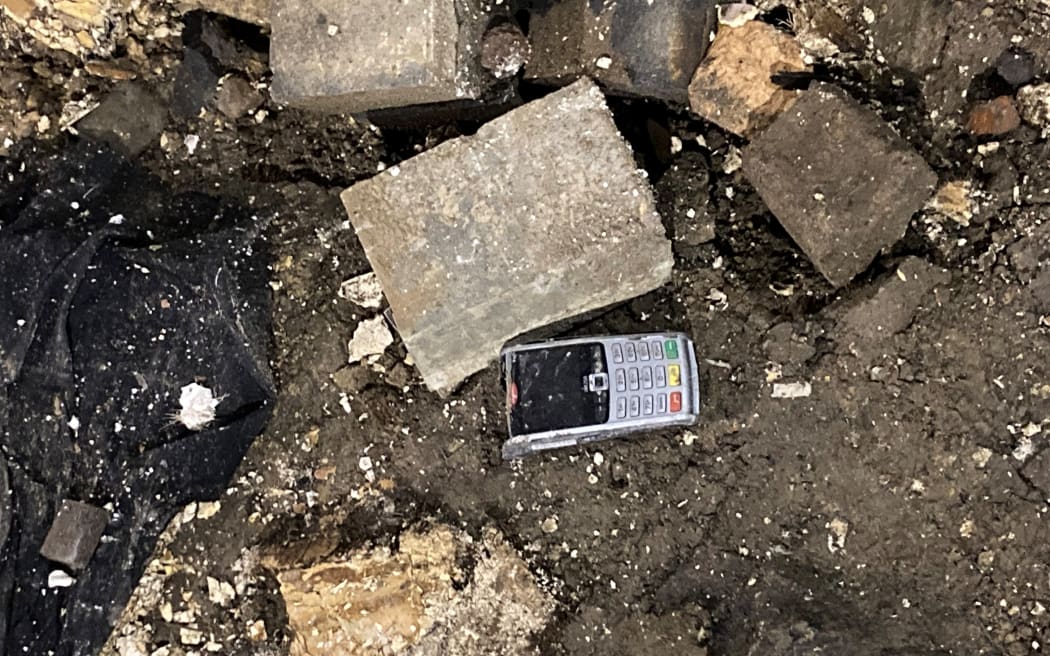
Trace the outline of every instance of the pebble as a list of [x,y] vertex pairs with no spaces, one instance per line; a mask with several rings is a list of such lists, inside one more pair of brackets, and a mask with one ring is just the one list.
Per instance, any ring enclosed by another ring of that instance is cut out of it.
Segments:
[[195,516],[198,519],[208,519],[214,516],[221,508],[221,502],[217,501],[213,501],[209,502],[202,502],[198,504]]
[[225,116],[232,120],[242,117],[258,108],[263,103],[263,97],[247,80],[239,76],[234,75],[226,78],[222,83],[216,95],[216,109]]
[[383,304],[383,291],[375,272],[369,272],[349,279],[341,283],[337,296],[364,308],[377,309]]
[[1019,127],[1021,119],[1010,96],[1001,96],[992,100],[978,104],[971,109],[966,125],[968,131],[975,136],[987,136],[1003,134]]
[[812,388],[810,382],[794,382],[792,383],[776,383],[773,385],[772,398],[787,399],[803,398],[811,396]]
[[48,588],[64,588],[72,586],[75,581],[76,580],[63,570],[54,570],[49,573],[47,583]]
[[553,517],[549,517],[544,520],[541,524],[541,529],[544,533],[549,534],[556,532],[558,529],[558,525],[557,521]]
[[528,61],[531,55],[531,47],[528,39],[518,27],[510,22],[494,27],[488,30],[483,37],[481,45],[480,62],[483,68],[489,71],[498,79],[510,78],[518,73]]
[[227,582],[218,580],[210,576],[206,578],[208,597],[211,602],[220,606],[226,606],[237,595],[232,585]]
[[254,642],[258,642],[267,641],[268,635],[266,628],[265,623],[261,618],[252,623],[248,628],[248,638]]
[[996,70],[1000,78],[1015,87],[1021,86],[1031,81],[1035,75],[1035,60],[1033,54],[1021,48],[1011,48],[1003,52],[997,61]]
[[348,362],[352,364],[369,357],[381,355],[393,342],[393,337],[382,314],[373,318],[363,321],[358,325],[348,346],[349,355]]
[[982,446],[970,456],[978,469],[983,469],[987,464],[993,454],[991,450]]
[[1025,86],[1018,91],[1017,96],[1018,107],[1021,115],[1027,123],[1050,130],[1050,82],[1041,84]]
[[204,640],[204,636],[200,631],[184,627],[182,627],[179,632],[180,638],[180,642],[183,644],[193,646],[200,645]]

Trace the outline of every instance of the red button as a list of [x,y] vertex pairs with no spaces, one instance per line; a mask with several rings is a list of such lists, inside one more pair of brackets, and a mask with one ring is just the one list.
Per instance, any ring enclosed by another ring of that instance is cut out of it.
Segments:
[[670,412],[675,413],[682,411],[682,396],[681,392],[672,392],[670,395]]

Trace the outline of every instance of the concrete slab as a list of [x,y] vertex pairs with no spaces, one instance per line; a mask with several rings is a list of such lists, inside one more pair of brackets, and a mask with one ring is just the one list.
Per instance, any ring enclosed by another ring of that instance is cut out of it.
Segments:
[[503,344],[518,334],[642,294],[667,282],[672,268],[671,249],[655,207],[652,192],[616,128],[599,89],[591,80],[582,80],[484,125],[475,135],[446,142],[343,192],[342,200],[388,299],[401,335],[429,388],[444,393],[494,360]]
[[923,159],[876,114],[865,108],[833,85],[817,84],[803,94],[796,103],[754,139],[744,154],[744,171],[770,209],[817,268],[834,286],[842,286],[865,269],[881,250],[903,237],[912,215],[921,208],[933,192],[938,178]]
[[324,111],[356,112],[477,97],[483,88],[477,45],[489,16],[479,0],[353,0],[274,0],[272,10],[271,64],[274,71],[273,97],[283,103]]

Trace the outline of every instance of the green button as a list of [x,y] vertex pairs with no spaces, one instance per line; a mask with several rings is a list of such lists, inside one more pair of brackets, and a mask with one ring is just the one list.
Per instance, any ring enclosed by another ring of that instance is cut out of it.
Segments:
[[672,340],[666,340],[665,345],[665,354],[668,359],[676,359],[679,357],[678,350],[678,346],[676,341]]

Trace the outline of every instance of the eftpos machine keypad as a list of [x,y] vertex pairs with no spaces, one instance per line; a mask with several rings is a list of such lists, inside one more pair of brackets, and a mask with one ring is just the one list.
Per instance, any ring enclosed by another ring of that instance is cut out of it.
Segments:
[[649,339],[636,339],[612,345],[609,351],[612,362],[610,376],[617,395],[615,406],[616,419],[622,419],[675,414],[683,411],[683,369],[678,342],[673,339],[653,338]]

